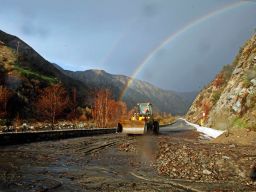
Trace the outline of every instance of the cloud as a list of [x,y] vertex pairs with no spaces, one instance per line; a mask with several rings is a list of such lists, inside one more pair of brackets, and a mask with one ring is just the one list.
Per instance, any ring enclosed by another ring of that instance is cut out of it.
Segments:
[[21,29],[20,29],[23,34],[29,36],[36,36],[41,38],[45,38],[48,37],[49,33],[49,30],[46,30],[45,28],[38,26],[36,26],[28,22],[29,23],[24,23],[21,27]]
[[148,3],[143,6],[143,14],[147,17],[151,17],[155,16],[158,12],[159,10],[159,6],[158,8],[157,4],[150,2],[152,3]]

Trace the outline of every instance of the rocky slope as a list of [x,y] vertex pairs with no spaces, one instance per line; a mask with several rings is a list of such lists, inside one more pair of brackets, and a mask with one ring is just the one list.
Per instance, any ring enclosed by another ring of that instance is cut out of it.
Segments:
[[240,50],[240,51],[231,65],[224,66],[222,70],[211,83],[200,92],[187,113],[187,117],[191,122],[202,123],[207,126],[222,129],[237,128],[256,129],[256,35],[253,35]]

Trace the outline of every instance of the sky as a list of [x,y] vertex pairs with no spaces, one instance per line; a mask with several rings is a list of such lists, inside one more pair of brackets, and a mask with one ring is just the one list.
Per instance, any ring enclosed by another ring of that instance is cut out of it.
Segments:
[[199,90],[212,80],[224,65],[231,63],[242,45],[254,33],[256,26],[256,0],[236,0],[71,0],[0,0],[0,30],[17,36],[27,43],[46,59],[68,70],[77,71],[92,69],[101,69],[113,74],[121,74],[144,80],[164,89],[179,91],[192,91]]

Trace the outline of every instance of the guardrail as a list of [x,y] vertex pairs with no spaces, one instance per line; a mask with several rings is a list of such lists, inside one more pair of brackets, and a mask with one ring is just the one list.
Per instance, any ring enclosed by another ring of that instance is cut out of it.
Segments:
[[39,131],[19,132],[12,132],[0,133],[0,146],[9,145],[20,144],[34,142],[43,141],[56,140],[70,138],[81,137],[97,135],[103,134],[107,134],[116,133],[116,128],[96,128],[94,129],[89,129],[61,130],[43,131]]

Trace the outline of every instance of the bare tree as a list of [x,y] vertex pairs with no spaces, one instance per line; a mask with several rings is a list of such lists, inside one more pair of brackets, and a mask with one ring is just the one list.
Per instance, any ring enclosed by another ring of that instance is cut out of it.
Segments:
[[126,104],[120,101],[118,102],[112,99],[111,96],[111,92],[107,89],[103,89],[105,90],[99,90],[95,95],[93,111],[93,117],[98,127],[107,127],[117,123],[120,119],[121,118],[127,113]]
[[45,117],[50,119],[52,124],[53,125],[54,125],[57,115],[58,117],[62,113],[67,106],[68,104],[68,99],[67,94],[63,86],[59,84],[55,84],[57,85],[52,85],[42,90],[37,101],[35,105],[38,112]]
[[68,116],[68,119],[72,120],[76,120],[81,115],[78,110],[77,94],[77,90],[78,89],[74,88],[72,90],[72,98],[69,103],[69,106],[71,111]]
[[7,104],[9,100],[12,95],[12,94],[11,90],[3,86],[0,86],[0,117],[5,117],[7,114]]
[[93,114],[94,120],[96,121],[96,125],[99,127],[106,127],[107,125],[107,117],[108,117],[110,112],[109,107],[109,103],[111,99],[111,95],[109,90],[107,89],[103,90],[99,90],[95,95],[94,103]]

